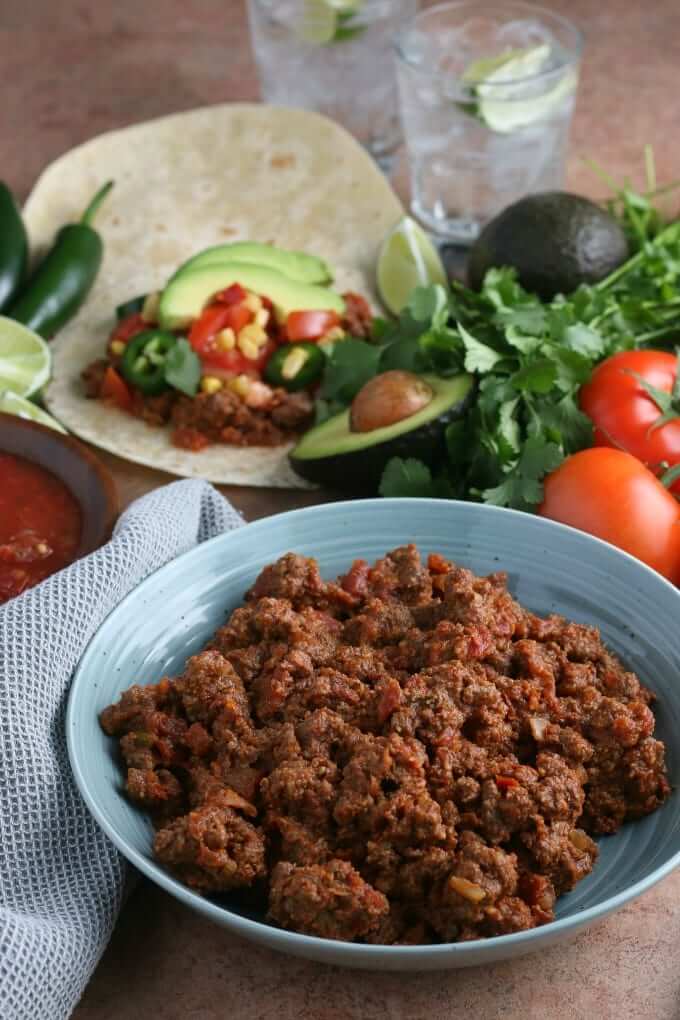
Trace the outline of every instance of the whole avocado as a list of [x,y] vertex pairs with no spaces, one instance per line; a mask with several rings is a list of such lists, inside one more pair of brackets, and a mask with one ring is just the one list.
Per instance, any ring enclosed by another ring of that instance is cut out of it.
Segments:
[[584,283],[593,284],[606,277],[629,257],[629,249],[627,239],[621,227],[613,217],[594,203],[580,196],[558,191],[534,194],[523,198],[509,206],[486,225],[469,253],[468,280],[472,289],[480,289],[486,272],[493,267],[510,266],[516,268],[520,285],[547,301],[559,293],[568,294]]

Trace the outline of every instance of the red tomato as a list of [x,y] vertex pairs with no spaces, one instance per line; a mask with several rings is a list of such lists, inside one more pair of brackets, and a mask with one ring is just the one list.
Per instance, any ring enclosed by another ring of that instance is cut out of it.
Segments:
[[[627,451],[645,463],[648,468],[656,474],[663,473],[663,462],[671,466],[680,462],[680,416],[655,429],[651,428],[662,412],[631,372],[635,372],[656,388],[671,393],[677,370],[677,357],[667,352],[647,350],[637,350],[619,353],[602,362],[594,371],[590,381],[580,391],[580,406],[595,424],[595,445],[614,447]],[[673,491],[680,492],[680,478],[672,487]]]
[[247,294],[246,290],[239,284],[234,284],[215,295],[214,301],[228,305],[240,304],[245,301]]
[[619,450],[600,447],[581,451],[571,456],[545,479],[544,499],[537,512],[541,515],[586,531],[628,552],[676,583],[680,580],[680,507],[675,499],[646,467],[632,455]]
[[259,376],[277,345],[271,339],[261,350],[259,358],[255,360],[247,358],[237,349],[225,352],[214,350],[205,353],[201,358],[204,369],[206,375],[211,375],[221,378],[230,378],[236,375],[245,374]]
[[116,340],[126,343],[136,335],[150,327],[142,317],[140,313],[135,312],[122,319],[115,327],[110,336],[109,342]]
[[102,398],[111,400],[117,406],[124,410],[131,410],[132,406],[132,396],[125,382],[113,366],[109,365],[106,370],[101,388],[100,395]]
[[232,328],[236,334],[253,319],[253,313],[243,305],[230,305],[215,303],[206,307],[198,319],[194,321],[189,333],[189,341],[192,347],[200,354],[206,353],[210,350],[211,342],[220,331],[226,328]]
[[318,339],[332,328],[340,324],[340,318],[335,311],[311,310],[309,311],[292,311],[287,317],[285,325],[285,333],[287,340],[292,342],[301,341],[312,341]]

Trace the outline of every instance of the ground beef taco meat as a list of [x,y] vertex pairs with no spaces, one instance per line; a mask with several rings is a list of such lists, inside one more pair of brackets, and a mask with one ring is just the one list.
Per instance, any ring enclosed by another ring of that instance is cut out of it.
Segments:
[[553,616],[543,619],[523,609],[508,593],[503,573],[481,578],[435,554],[424,564],[414,545],[392,551],[372,566],[357,560],[337,582],[323,581],[315,560],[290,553],[263,570],[244,600],[203,651],[188,660],[183,675],[148,687],[134,686],[100,716],[104,731],[119,738],[129,797],[151,814],[157,830],[153,849],[159,861],[194,889],[210,895],[250,886],[267,893],[269,920],[287,929],[321,937],[378,944],[415,944],[483,938],[529,929],[553,920],[555,900],[592,871],[599,851],[594,838],[655,810],[669,794],[663,744],[654,738],[653,696],[602,644],[597,630]]
[[[172,445],[196,452],[211,444],[274,447],[294,441],[312,425],[314,416],[313,394],[322,376],[324,358],[310,359],[309,351],[297,352],[299,373],[307,360],[314,365],[309,383],[303,379],[298,386],[286,373],[287,353],[293,352],[293,343],[302,339],[308,349],[314,344],[336,343],[347,337],[370,338],[374,318],[367,300],[355,292],[344,294],[345,315],[326,311],[294,312],[280,322],[269,299],[235,285],[212,298],[197,320],[175,334],[158,328],[158,295],[149,296],[141,311],[133,311],[117,323],[108,340],[105,356],[87,366],[80,375],[85,396],[112,404],[153,426],[169,428]],[[143,345],[137,353],[134,344],[163,344],[172,349],[179,339],[190,348],[190,355],[200,367],[193,379],[193,388],[183,390],[170,384],[157,362],[162,355],[157,348],[147,357]],[[290,335],[288,321],[297,315],[296,332]],[[234,327],[225,325],[221,318],[230,313]],[[151,370],[151,385],[139,365]],[[277,354],[281,368],[269,362]]]

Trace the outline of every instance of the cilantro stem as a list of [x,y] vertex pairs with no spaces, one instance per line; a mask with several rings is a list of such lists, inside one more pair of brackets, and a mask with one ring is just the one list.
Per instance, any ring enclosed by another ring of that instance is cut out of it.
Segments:
[[594,285],[594,290],[598,291],[602,291],[607,289],[624,277],[634,268],[641,263],[644,258],[649,254],[649,246],[660,247],[663,242],[677,232],[680,227],[680,221],[674,221],[661,231],[655,238],[648,242],[648,246],[638,252],[628,260],[622,264],[607,277]]
[[583,158],[583,162],[590,169],[618,196],[622,195],[623,189],[613,177],[593,159],[589,158]]
[[680,187],[680,178],[679,178],[663,186],[655,188],[653,191],[648,191],[645,196],[648,198],[655,198],[666,194]]

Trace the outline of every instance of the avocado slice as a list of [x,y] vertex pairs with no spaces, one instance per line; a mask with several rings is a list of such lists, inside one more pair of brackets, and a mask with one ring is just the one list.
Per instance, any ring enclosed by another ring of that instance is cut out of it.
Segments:
[[493,267],[510,266],[515,268],[521,285],[545,300],[551,300],[557,293],[570,294],[582,283],[595,283],[607,276],[629,257],[629,248],[625,233],[614,217],[588,199],[565,192],[546,192],[527,196],[512,204],[487,223],[471,250],[468,263],[468,279],[472,289],[480,289],[487,271]]
[[240,241],[209,248],[197,254],[181,265],[172,278],[173,280],[187,271],[193,271],[204,266],[211,266],[234,262],[253,264],[268,267],[291,279],[305,283],[318,284],[326,284],[332,282],[333,276],[327,264],[319,257],[305,253],[285,250],[269,244],[249,241]]
[[445,450],[445,429],[449,423],[465,414],[473,395],[473,376],[462,374],[446,379],[430,374],[421,376],[434,392],[432,400],[421,410],[395,424],[368,432],[352,432],[350,426],[350,409],[345,410],[307,432],[290,454],[290,462],[295,471],[306,479],[336,489],[358,494],[371,494],[377,492],[384,467],[392,457],[414,457],[433,467],[442,460]]
[[324,287],[292,280],[271,268],[247,263],[233,262],[220,265],[209,265],[193,270],[187,270],[170,281],[162,293],[159,308],[159,323],[162,329],[180,329],[199,316],[206,303],[218,292],[236,283],[271,300],[278,318],[284,320],[292,310],[332,310],[342,315],[345,308],[344,301],[338,293]]

